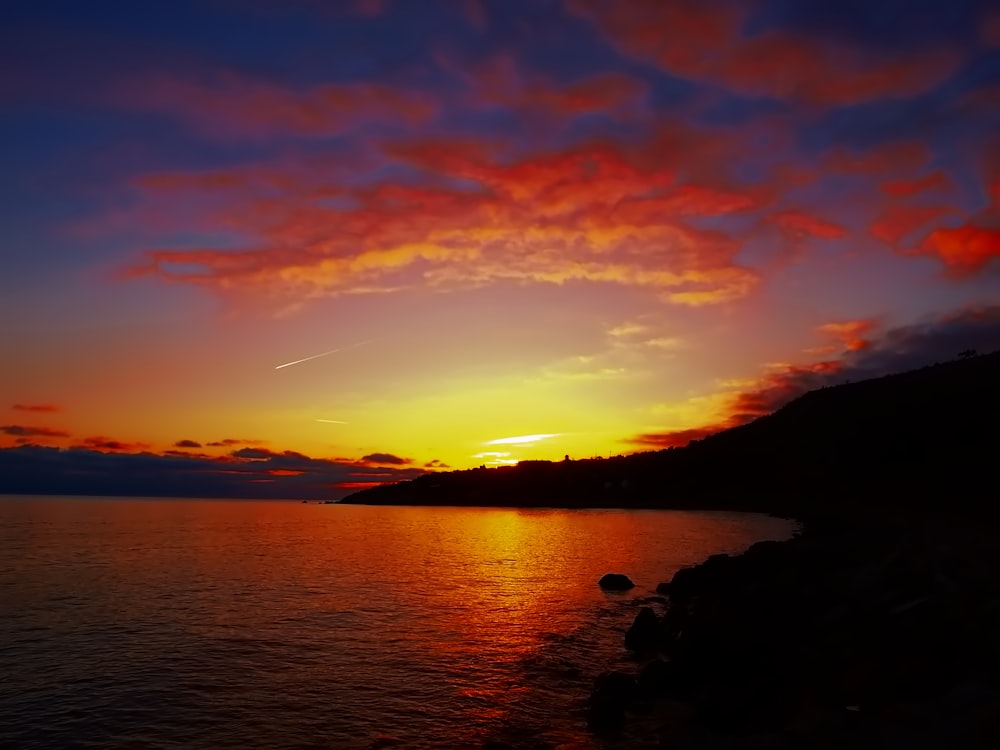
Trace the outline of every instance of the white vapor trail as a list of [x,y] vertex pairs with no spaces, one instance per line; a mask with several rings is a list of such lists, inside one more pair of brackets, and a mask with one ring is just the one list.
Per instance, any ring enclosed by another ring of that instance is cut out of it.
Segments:
[[346,346],[340,347],[321,353],[279,365],[273,368],[277,370],[319,358],[338,352],[345,351],[359,347],[377,339],[368,339]]

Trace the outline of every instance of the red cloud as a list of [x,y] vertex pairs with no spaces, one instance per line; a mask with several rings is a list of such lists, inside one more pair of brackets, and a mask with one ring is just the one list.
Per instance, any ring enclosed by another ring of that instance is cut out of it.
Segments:
[[[576,280],[630,285],[650,290],[675,303],[697,305],[736,299],[749,293],[757,275],[734,261],[741,241],[721,231],[697,228],[684,221],[691,216],[712,216],[755,208],[767,198],[759,189],[736,189],[708,184],[678,184],[675,173],[695,174],[704,153],[684,147],[695,139],[676,130],[664,132],[655,160],[600,142],[513,160],[503,157],[496,143],[418,141],[385,145],[385,156],[422,171],[425,185],[387,182],[367,187],[329,184],[327,174],[318,169],[311,186],[302,174],[289,194],[237,181],[221,181],[207,200],[203,183],[185,194],[182,176],[172,175],[165,188],[155,176],[139,182],[150,198],[167,191],[171,200],[213,207],[200,222],[205,231],[234,231],[251,238],[246,249],[166,248],[147,252],[146,263],[128,272],[221,288],[286,294],[300,300],[323,295],[377,291],[421,284],[444,288],[480,285],[500,280],[557,283]],[[343,207],[331,207],[320,197],[333,192],[345,200]],[[713,146],[705,161],[724,161]]]
[[994,11],[990,13],[985,13],[979,26],[982,38],[985,44],[989,47],[996,48],[1000,47],[1000,12]]
[[523,73],[512,55],[501,55],[482,65],[470,69],[443,56],[438,57],[439,64],[465,81],[470,91],[472,105],[499,106],[557,116],[574,116],[593,112],[614,114],[633,113],[646,97],[647,87],[642,81],[621,73],[598,74],[569,83],[559,83],[543,75]]
[[720,424],[707,427],[682,430],[660,433],[646,433],[637,435],[629,439],[630,443],[649,448],[660,449],[685,446],[690,442],[700,440],[724,429],[737,426],[737,424]]
[[303,91],[293,91],[271,84],[247,79],[235,74],[224,74],[210,85],[165,76],[151,80],[137,81],[120,94],[121,103],[132,108],[156,111],[187,121],[208,132],[223,136],[261,137],[281,133],[290,133],[309,136],[325,136],[341,133],[369,123],[403,121],[413,123],[425,121],[435,114],[438,105],[427,96],[381,84],[365,83],[325,84]]
[[787,210],[769,217],[771,221],[775,222],[786,236],[793,241],[799,241],[808,237],[812,237],[828,239],[834,239],[842,237],[846,234],[846,230],[837,224],[824,220],[802,211],[794,210]]
[[871,176],[887,175],[902,172],[908,172],[918,169],[928,162],[931,157],[931,152],[926,144],[918,141],[895,141],[860,152],[839,148],[834,150],[826,160],[826,166],[830,171],[851,174]]
[[627,54],[649,61],[672,75],[715,83],[744,94],[797,99],[824,105],[848,105],[885,97],[911,96],[926,91],[949,78],[956,70],[963,56],[950,49],[925,50],[898,60],[865,55],[852,48],[788,31],[769,31],[747,39],[742,33],[749,9],[737,5],[699,0],[632,0],[626,3],[609,0],[566,0],[571,11],[592,21],[615,45]]
[[488,17],[486,9],[483,4],[482,0],[461,0],[460,10],[469,23],[475,27],[481,29],[486,27],[488,22]]
[[92,436],[84,438],[82,442],[76,447],[80,447],[92,450],[101,451],[129,453],[148,450],[152,447],[148,444],[140,442],[129,442],[121,441],[105,436]]
[[980,271],[990,262],[1000,258],[1000,229],[970,225],[966,225],[958,228],[933,230],[923,241],[916,252],[923,254],[935,255],[943,262],[950,273],[959,277],[968,276]]
[[57,405],[48,403],[39,404],[17,403],[12,405],[12,410],[36,413],[53,413],[61,411],[61,407]]
[[386,0],[354,0],[354,8],[357,13],[363,16],[370,16],[368,17],[379,16],[385,12],[385,8]]
[[876,218],[869,228],[870,234],[877,239],[889,245],[895,247],[909,235],[937,218],[951,214],[960,213],[956,208],[945,206],[916,206],[894,205],[889,207]]
[[936,171],[921,178],[914,180],[897,180],[884,183],[881,187],[882,192],[892,197],[907,197],[930,189],[947,187],[950,183],[947,177],[940,171]]
[[646,433],[630,438],[628,442],[642,446],[659,448],[680,447],[694,440],[698,440],[721,431],[742,425],[773,412],[788,402],[810,390],[824,384],[844,366],[838,361],[825,361],[808,365],[782,365],[761,379],[748,390],[732,394],[725,409],[727,415],[717,422],[697,428],[657,433]]

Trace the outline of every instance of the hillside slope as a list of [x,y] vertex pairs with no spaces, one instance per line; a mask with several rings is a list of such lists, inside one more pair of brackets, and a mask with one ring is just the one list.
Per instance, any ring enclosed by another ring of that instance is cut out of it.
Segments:
[[985,503],[997,491],[995,478],[1000,452],[997,424],[1000,413],[1000,351],[989,354],[864,381],[811,391],[770,415],[679,448],[607,459],[554,462],[523,462],[517,466],[428,474],[412,481],[366,489],[342,500],[347,503],[503,506],[707,508],[800,512],[825,503],[878,505],[890,507]]

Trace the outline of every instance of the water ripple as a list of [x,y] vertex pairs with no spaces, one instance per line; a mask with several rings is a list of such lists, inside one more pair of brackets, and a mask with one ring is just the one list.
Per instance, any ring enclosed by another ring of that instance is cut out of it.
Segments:
[[[477,747],[484,737],[537,738],[598,748],[583,726],[584,702],[594,675],[625,660],[620,638],[635,611],[635,602],[676,569],[714,553],[739,551],[757,539],[786,537],[790,525],[767,517],[724,514],[375,508],[290,504],[25,498],[0,500],[0,746],[16,748],[335,748],[367,750],[388,742],[414,749]],[[626,571],[641,584],[631,595],[604,595],[594,583],[607,571]]]

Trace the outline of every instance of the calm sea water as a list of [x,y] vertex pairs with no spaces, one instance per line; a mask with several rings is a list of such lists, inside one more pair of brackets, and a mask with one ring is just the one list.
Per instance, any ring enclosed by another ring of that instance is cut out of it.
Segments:
[[[724,513],[363,507],[267,502],[0,497],[0,748],[372,748],[392,745],[407,748],[477,748],[484,738],[537,739],[579,748],[601,747],[586,732],[582,710],[595,674],[623,663],[622,635],[641,600],[677,569],[719,552],[737,553],[758,540],[788,537],[792,524],[764,516]],[[627,594],[604,594],[595,583],[604,572],[627,572],[639,586]]]

